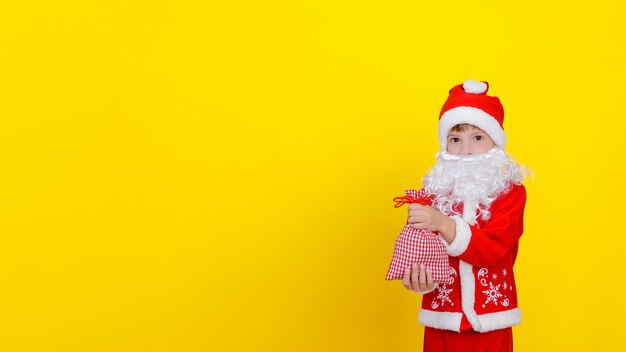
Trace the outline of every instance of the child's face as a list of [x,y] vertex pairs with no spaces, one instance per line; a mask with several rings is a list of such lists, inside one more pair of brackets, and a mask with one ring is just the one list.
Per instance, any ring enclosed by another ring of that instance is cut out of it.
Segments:
[[470,126],[461,132],[450,132],[447,137],[447,149],[448,153],[457,155],[461,154],[466,155],[483,153],[488,151],[496,145],[491,138],[481,129],[474,126]]

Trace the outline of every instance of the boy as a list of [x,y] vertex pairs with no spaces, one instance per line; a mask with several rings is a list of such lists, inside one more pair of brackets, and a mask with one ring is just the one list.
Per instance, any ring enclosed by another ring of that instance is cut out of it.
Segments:
[[506,136],[503,129],[503,108],[498,97],[486,95],[488,83],[469,80],[452,88],[440,114],[439,125],[439,139],[441,150],[436,156],[437,162],[423,180],[424,187],[435,196],[432,207],[415,203],[409,206],[407,222],[414,228],[426,229],[438,233],[447,248],[450,264],[450,273],[454,280],[450,285],[433,284],[432,275],[423,265],[416,263],[404,273],[403,283],[406,288],[424,294],[419,315],[420,324],[424,325],[424,351],[513,351],[512,326],[519,324],[521,318],[518,306],[513,269],[518,250],[518,243],[523,231],[523,218],[526,196],[519,167],[504,151]]

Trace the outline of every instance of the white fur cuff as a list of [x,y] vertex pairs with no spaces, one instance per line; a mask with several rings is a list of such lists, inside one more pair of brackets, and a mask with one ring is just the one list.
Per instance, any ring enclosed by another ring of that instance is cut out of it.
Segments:
[[465,252],[469,244],[471,236],[471,230],[468,223],[458,216],[452,216],[451,218],[455,221],[456,225],[456,234],[454,239],[451,244],[447,248],[448,254],[455,257],[459,256]]

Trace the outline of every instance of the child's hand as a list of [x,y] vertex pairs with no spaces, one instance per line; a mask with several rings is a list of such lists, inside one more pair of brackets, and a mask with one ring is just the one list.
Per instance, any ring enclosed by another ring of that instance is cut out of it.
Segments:
[[403,285],[408,289],[418,293],[422,293],[425,291],[429,291],[433,289],[435,285],[434,281],[433,283],[432,273],[430,270],[426,270],[424,264],[413,263],[413,270],[407,268],[404,273],[403,280]]
[[452,243],[456,235],[456,224],[454,220],[435,209],[434,208],[417,203],[409,204],[408,211],[408,215],[407,224],[416,229],[425,229],[434,232],[438,232],[448,243]]
[[407,222],[412,227],[418,229],[425,229],[434,232],[440,232],[449,219],[448,217],[430,206],[426,206],[418,203],[409,204],[408,211],[408,217]]

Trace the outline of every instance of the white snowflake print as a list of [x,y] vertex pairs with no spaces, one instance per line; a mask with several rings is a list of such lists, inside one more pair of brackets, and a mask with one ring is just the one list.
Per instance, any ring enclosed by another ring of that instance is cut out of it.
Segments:
[[[438,293],[438,294],[435,300],[431,303],[431,307],[434,309],[438,308],[440,306],[444,307],[445,303],[445,302],[449,302],[453,307],[454,303],[451,300],[449,296],[453,289],[447,287],[447,285],[441,285],[437,287]],[[437,300],[441,300],[440,304]]]
[[488,272],[489,271],[485,268],[481,268],[478,273],[478,279],[482,286],[487,286],[487,280],[485,277],[487,276]]
[[508,289],[508,283],[505,281],[503,284],[503,289],[506,290]]
[[452,289],[451,288],[447,288],[447,285],[442,285],[442,286],[439,290],[439,292],[437,298],[437,299],[441,299],[442,307],[445,301],[449,302],[452,306],[453,304],[454,303],[450,300],[449,296],[452,291]]
[[483,303],[482,307],[484,308],[489,302],[493,302],[497,307],[498,303],[497,299],[503,296],[500,292],[500,284],[499,284],[495,286],[490,281],[489,284],[489,289],[481,291],[487,296],[487,300]]
[[502,270],[502,274],[505,278],[507,275],[507,270],[505,269]]
[[496,273],[494,273],[493,272],[492,277],[493,280],[497,280],[498,277]]

